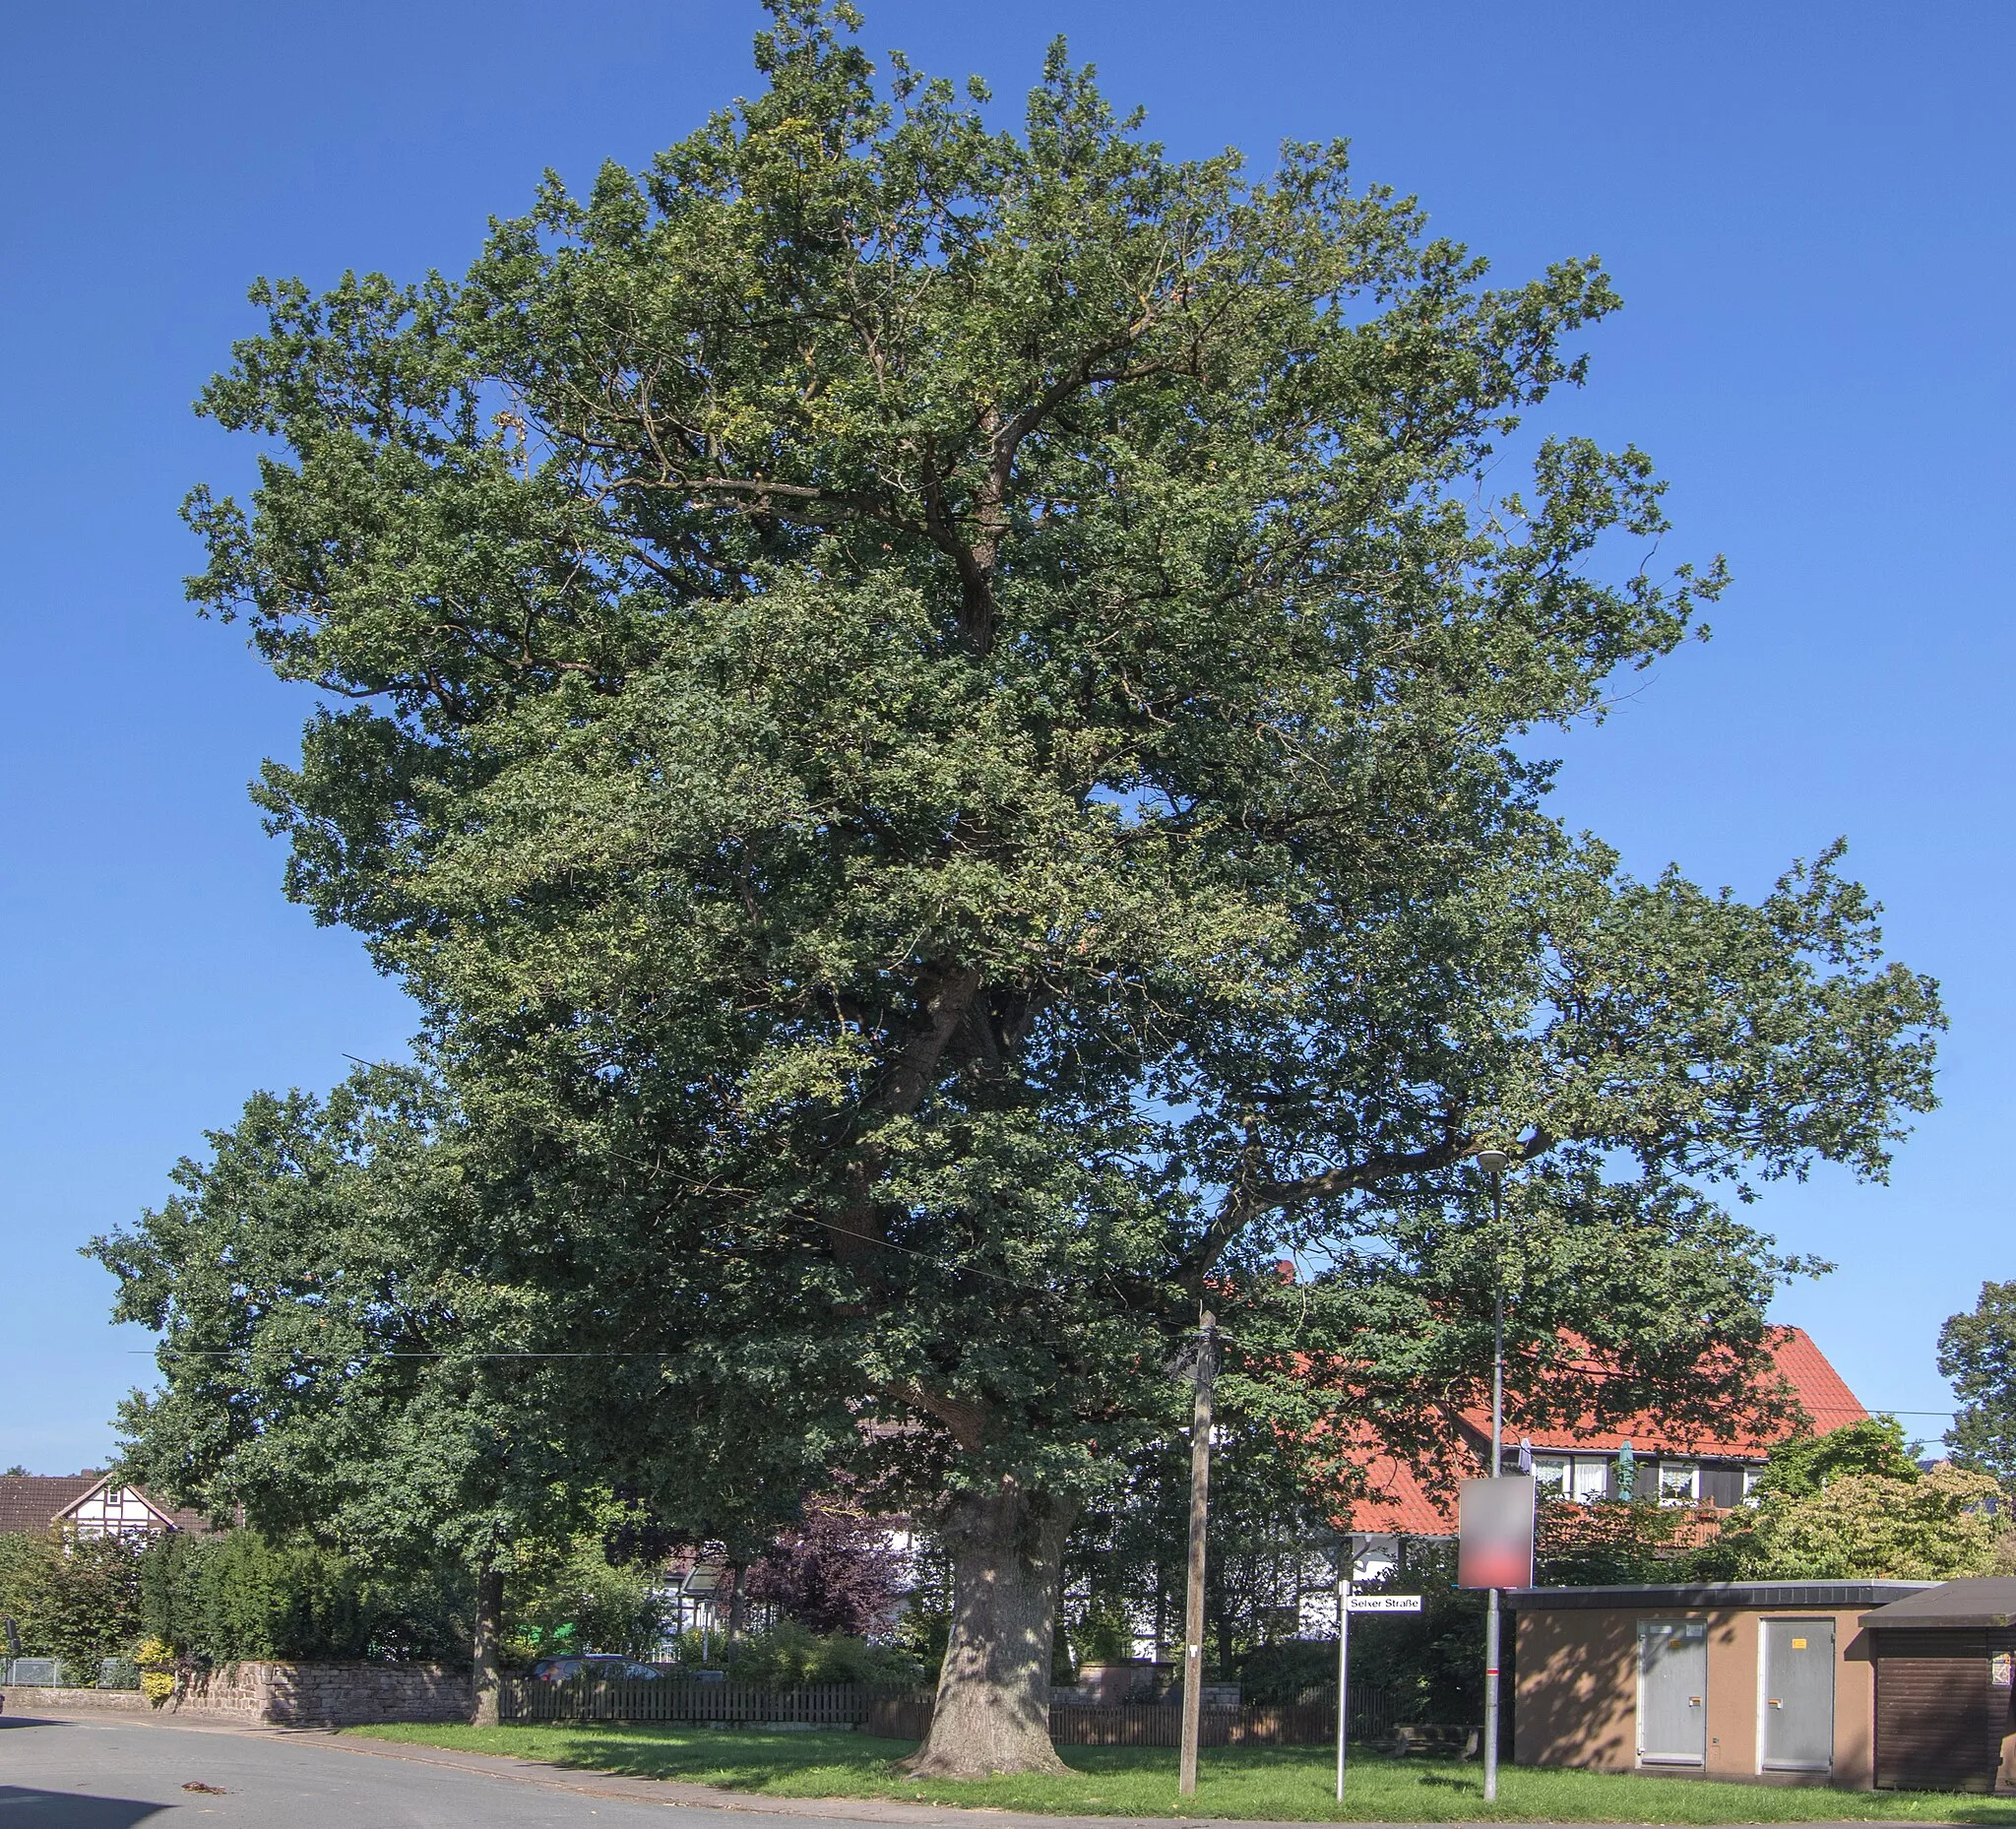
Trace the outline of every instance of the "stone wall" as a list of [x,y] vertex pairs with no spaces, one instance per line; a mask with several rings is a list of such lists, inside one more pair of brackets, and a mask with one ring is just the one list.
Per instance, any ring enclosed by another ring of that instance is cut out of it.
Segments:
[[335,1727],[385,1722],[440,1722],[466,1720],[473,1707],[470,1674],[434,1667],[337,1663],[324,1664],[243,1661],[181,1673],[174,1695],[157,1712],[138,1691],[14,1687],[4,1690],[6,1714],[22,1716],[82,1711],[154,1712],[159,1717],[237,1722],[247,1726]]
[[164,1712],[224,1717],[270,1726],[344,1726],[377,1722],[432,1722],[466,1720],[473,1707],[470,1675],[429,1666],[245,1661],[183,1674]]
[[0,1689],[0,1706],[6,1716],[33,1717],[38,1711],[61,1714],[86,1711],[135,1713],[149,1712],[149,1704],[139,1691],[20,1685],[10,1685]]

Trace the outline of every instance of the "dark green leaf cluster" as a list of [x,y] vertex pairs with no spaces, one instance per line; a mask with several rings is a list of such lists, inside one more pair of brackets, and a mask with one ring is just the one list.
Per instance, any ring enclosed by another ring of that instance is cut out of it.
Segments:
[[166,1535],[149,1545],[141,1559],[141,1613],[145,1632],[184,1658],[208,1664],[249,1659],[463,1661],[467,1655],[472,1596],[467,1576],[455,1567],[377,1573],[328,1549],[305,1543],[274,1544],[248,1529],[212,1536]]
[[1772,1448],[1756,1488],[1761,1502],[1807,1499],[1826,1489],[1834,1479],[1845,1476],[1871,1476],[1908,1482],[1919,1479],[1918,1444],[1908,1441],[1901,1423],[1892,1416],[1875,1416],[1820,1433],[1799,1434]]

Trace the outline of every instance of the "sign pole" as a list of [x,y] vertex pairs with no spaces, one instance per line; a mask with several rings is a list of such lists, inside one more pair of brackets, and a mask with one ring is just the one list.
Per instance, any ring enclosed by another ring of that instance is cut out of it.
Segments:
[[1345,1552],[1336,1584],[1339,1633],[1338,1715],[1336,1756],[1336,1797],[1340,1804],[1345,1798],[1348,1722],[1348,1665],[1350,1607],[1355,1559],[1351,1538],[1345,1539]]
[[[1482,1795],[1486,1801],[1496,1800],[1498,1785],[1498,1730],[1501,1640],[1500,1590],[1495,1585],[1488,1591]],[[1491,1479],[1502,1477],[1503,1289],[1497,1296],[1493,1377],[1491,1446]]]
[[[1496,1800],[1498,1789],[1498,1732],[1501,1636],[1500,1592],[1496,1584],[1489,1588],[1486,1626],[1485,1683],[1482,1757],[1482,1797],[1487,1802]],[[1495,1294],[1489,1478],[1494,1481],[1502,1478],[1502,1435],[1504,1346],[1504,1286],[1501,1266]],[[1494,1249],[1502,1250],[1502,1185],[1507,1157],[1501,1152],[1483,1152],[1478,1160],[1490,1173]]]

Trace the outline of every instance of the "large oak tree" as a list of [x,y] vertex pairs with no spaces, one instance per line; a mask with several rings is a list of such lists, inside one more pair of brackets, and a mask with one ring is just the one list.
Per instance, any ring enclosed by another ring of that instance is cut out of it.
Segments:
[[[1404,198],[1351,181],[1343,147],[1289,146],[1265,180],[1236,158],[1171,159],[1056,50],[1014,131],[896,58],[880,88],[845,8],[778,0],[757,51],[765,86],[634,173],[612,165],[579,198],[552,180],[462,278],[261,286],[269,321],[203,403],[265,453],[251,500],[193,498],[211,559],[195,597],[249,626],[271,667],[324,695],[294,763],[268,765],[260,797],[290,845],[289,893],[355,931],[417,997],[498,1285],[560,1291],[541,1348],[601,1354],[599,1437],[662,1505],[697,1516],[757,1480],[821,1484],[839,1463],[937,1517],[956,1563],[954,1618],[924,1768],[965,1773],[1050,1765],[1044,1712],[1060,1550],[1074,1516],[1181,1426],[1175,1360],[1207,1302],[1231,1336],[1223,1399],[1241,1438],[1317,1460],[1354,1415],[1432,1450],[1436,1416],[1478,1395],[1492,1287],[1509,1279],[1521,1351],[1544,1356],[1565,1322],[1608,1357],[1594,1409],[1703,1405],[1745,1388],[1770,1289],[1791,1267],[1715,1200],[1826,1158],[1879,1177],[1904,1114],[1928,1106],[1934,987],[1881,956],[1873,907],[1825,852],[1753,905],[1669,873],[1647,883],[1547,817],[1533,731],[1600,716],[1614,673],[1671,651],[1722,574],[1654,570],[1662,488],[1645,457],[1566,436],[1529,442],[1519,419],[1584,375],[1572,340],[1618,302],[1589,260],[1502,288]],[[1505,1232],[1483,1219],[1471,1157],[1495,1146],[1521,1164]]]

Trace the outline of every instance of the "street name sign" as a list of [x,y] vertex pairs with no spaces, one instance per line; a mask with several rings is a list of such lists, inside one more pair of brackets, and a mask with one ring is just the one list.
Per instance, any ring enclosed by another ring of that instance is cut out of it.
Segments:
[[1349,1720],[1349,1652],[1351,1615],[1355,1614],[1405,1614],[1421,1612],[1423,1598],[1420,1594],[1360,1594],[1354,1591],[1349,1561],[1340,1567],[1336,1590],[1339,1605],[1338,1692],[1336,1766],[1336,1794],[1341,1804],[1345,1797]]

